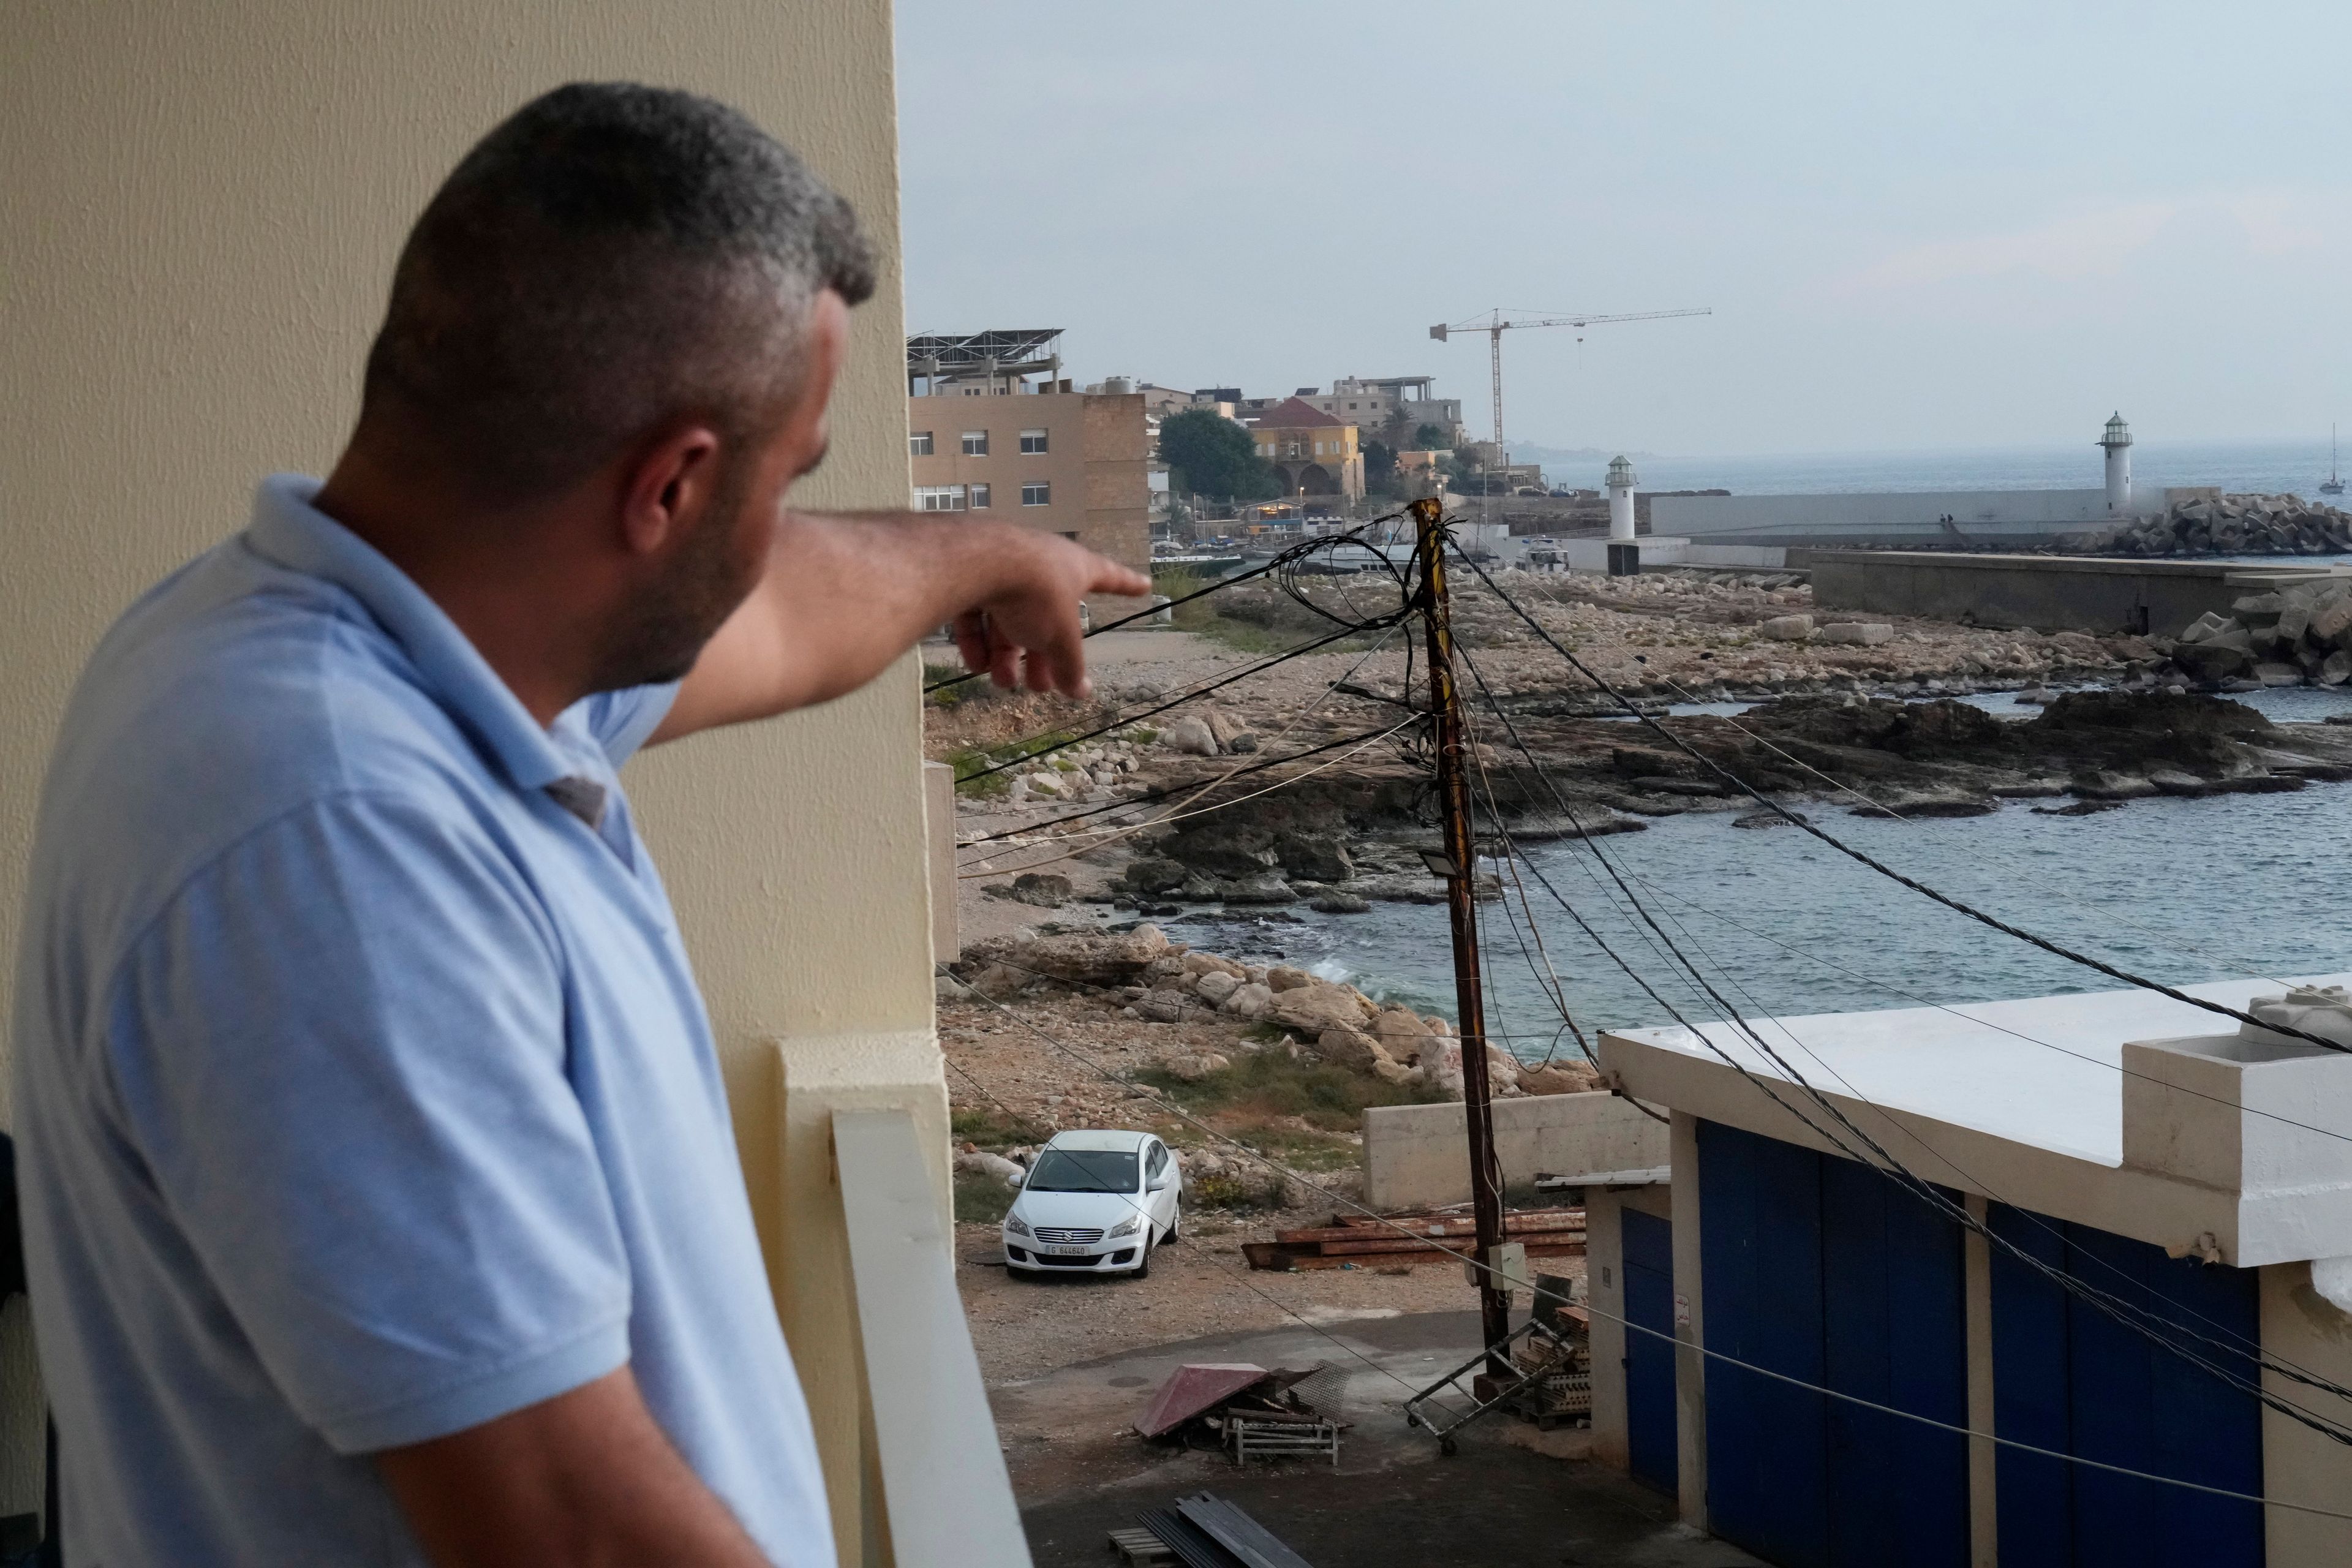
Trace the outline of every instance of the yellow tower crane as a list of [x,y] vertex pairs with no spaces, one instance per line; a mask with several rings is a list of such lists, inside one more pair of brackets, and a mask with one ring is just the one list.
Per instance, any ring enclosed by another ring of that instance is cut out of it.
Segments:
[[1541,316],[1508,320],[1498,306],[1484,315],[1455,323],[1431,326],[1430,337],[1443,342],[1454,333],[1483,332],[1490,337],[1493,438],[1500,461],[1507,463],[1507,453],[1504,451],[1503,392],[1501,342],[1504,331],[1568,326],[1581,329],[1591,325],[1711,315],[1710,307],[1628,313]]

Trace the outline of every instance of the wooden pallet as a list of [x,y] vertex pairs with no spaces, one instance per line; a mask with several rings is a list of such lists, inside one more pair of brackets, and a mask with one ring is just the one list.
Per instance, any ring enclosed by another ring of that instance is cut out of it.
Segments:
[[1178,1559],[1174,1551],[1150,1531],[1139,1528],[1110,1531],[1108,1538],[1109,1549],[1118,1554],[1122,1563],[1132,1565],[1173,1564]]

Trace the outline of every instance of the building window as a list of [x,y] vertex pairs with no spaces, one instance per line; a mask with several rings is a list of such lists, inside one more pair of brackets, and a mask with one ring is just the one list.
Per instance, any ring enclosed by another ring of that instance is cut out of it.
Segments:
[[1024,455],[1042,455],[1048,451],[1047,430],[1038,429],[1023,429],[1020,434],[1020,452]]
[[969,505],[971,510],[985,510],[992,508],[991,487],[985,483],[977,483],[969,486]]
[[916,457],[928,457],[933,455],[933,433],[929,431],[910,432],[909,446],[910,455]]
[[965,510],[964,487],[957,486],[917,487],[914,493],[917,509],[925,512],[944,511],[960,511]]
[[983,457],[989,455],[989,441],[988,431],[984,430],[965,430],[961,437],[961,451],[965,457]]
[[1050,483],[1046,481],[1034,481],[1023,484],[1021,494],[1023,507],[1048,506],[1051,500]]

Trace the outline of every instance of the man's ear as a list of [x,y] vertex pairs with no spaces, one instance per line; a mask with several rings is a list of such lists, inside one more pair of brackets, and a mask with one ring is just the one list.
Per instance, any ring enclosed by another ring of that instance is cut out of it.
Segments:
[[622,505],[622,542],[631,552],[641,555],[657,554],[677,540],[709,503],[718,486],[722,446],[719,435],[705,424],[687,424],[643,448],[625,479]]

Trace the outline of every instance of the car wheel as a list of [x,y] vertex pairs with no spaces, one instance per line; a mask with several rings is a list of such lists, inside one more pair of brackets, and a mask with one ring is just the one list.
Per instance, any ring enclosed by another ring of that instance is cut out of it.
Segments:
[[1162,1242],[1172,1242],[1181,1239],[1182,1215],[1181,1199],[1171,1210],[1171,1219]]
[[1131,1277],[1137,1279],[1149,1279],[1153,1247],[1147,1231],[1137,1264],[1133,1269]]

